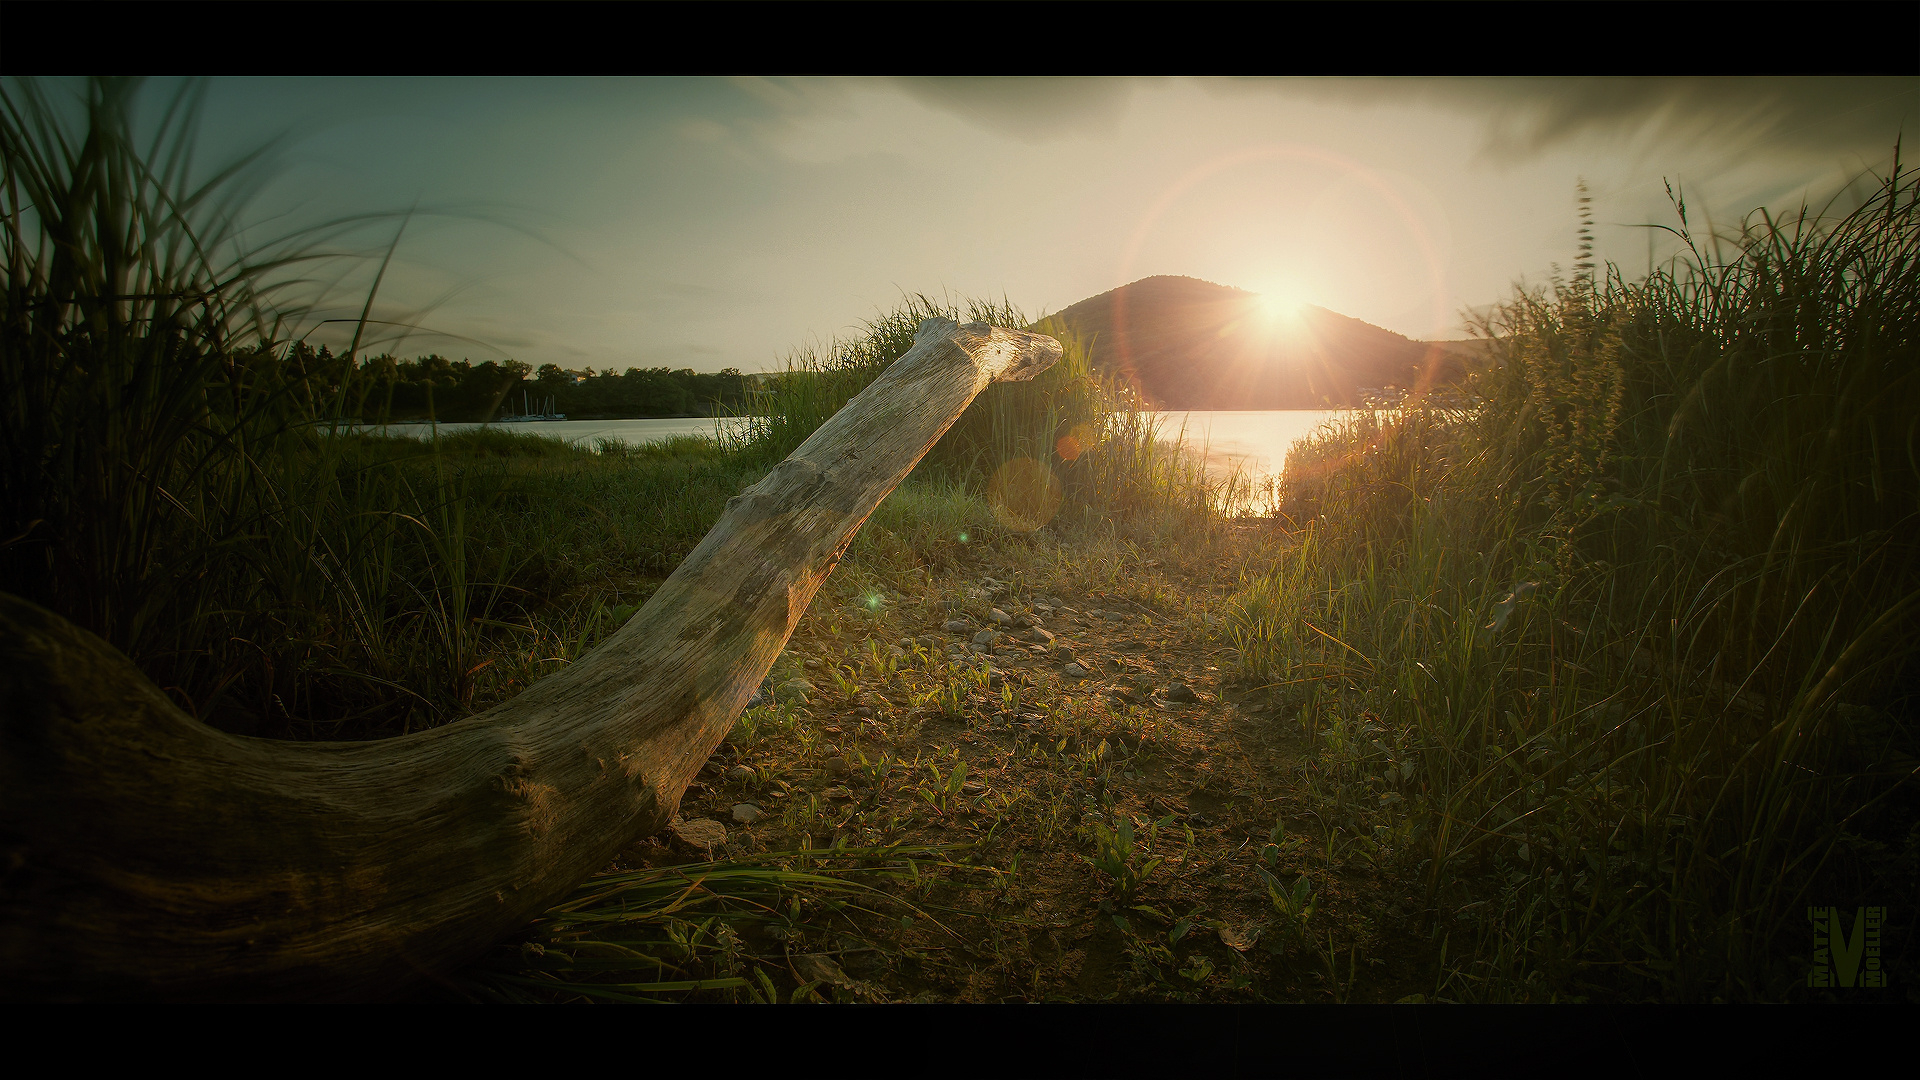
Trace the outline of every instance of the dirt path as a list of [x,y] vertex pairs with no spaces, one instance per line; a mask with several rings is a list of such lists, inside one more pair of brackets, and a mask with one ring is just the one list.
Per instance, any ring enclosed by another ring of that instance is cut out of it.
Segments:
[[[1236,683],[1232,651],[1220,632],[1221,574],[1177,575],[1150,563],[1122,589],[1077,591],[1057,573],[976,567],[936,579],[918,593],[856,608],[822,595],[768,681],[777,703],[752,710],[682,803],[683,820],[716,822],[727,831],[714,857],[808,848],[944,845],[996,873],[937,868],[907,897],[951,932],[923,920],[857,915],[836,931],[756,946],[837,958],[848,977],[840,995],[869,1000],[1393,1000],[1420,991],[1414,885],[1383,874],[1321,819],[1312,791],[1320,754],[1298,715],[1267,689]],[[630,869],[703,858],[706,852],[666,836],[630,848],[616,868]],[[976,647],[975,636],[989,629],[1001,636]]]

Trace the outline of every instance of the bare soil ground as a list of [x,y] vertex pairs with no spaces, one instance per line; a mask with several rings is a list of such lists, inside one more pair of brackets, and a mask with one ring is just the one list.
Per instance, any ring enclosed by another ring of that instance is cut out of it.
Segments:
[[1044,545],[954,559],[939,573],[921,568],[906,592],[860,577],[822,591],[768,680],[775,702],[751,709],[683,801],[679,826],[627,849],[609,872],[801,850],[932,848],[918,882],[896,886],[898,910],[845,912],[743,943],[749,953],[841,1000],[1002,1001],[1056,1000],[1391,1001],[1428,989],[1415,885],[1378,868],[1319,821],[1311,792],[1316,744],[1280,691],[1237,680],[1223,603],[1263,538],[1250,536],[1174,567],[1128,546],[1100,557]]

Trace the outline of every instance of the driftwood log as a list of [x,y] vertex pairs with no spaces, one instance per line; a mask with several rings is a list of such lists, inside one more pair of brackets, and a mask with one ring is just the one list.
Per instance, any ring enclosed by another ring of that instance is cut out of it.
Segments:
[[642,610],[592,653],[493,710],[432,731],[370,743],[293,743],[230,736],[192,720],[111,646],[39,607],[0,593],[0,995],[17,998],[375,999],[465,962],[541,913],[630,843],[665,826],[691,780],[721,742],[862,523],[991,381],[1029,379],[1059,358],[1059,343],[1038,335],[930,318],[919,329],[914,346],[766,477],[727,504],[723,517]]

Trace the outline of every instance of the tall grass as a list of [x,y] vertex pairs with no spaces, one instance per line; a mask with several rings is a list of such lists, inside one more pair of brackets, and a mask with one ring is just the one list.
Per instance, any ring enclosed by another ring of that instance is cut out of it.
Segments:
[[915,476],[961,486],[987,500],[998,528],[1027,533],[1060,520],[1118,522],[1163,533],[1208,531],[1217,523],[1218,485],[1209,484],[1198,461],[1168,445],[1153,418],[1126,387],[1093,371],[1087,345],[1055,319],[1033,323],[1011,303],[971,300],[963,306],[919,295],[905,297],[899,307],[868,322],[851,338],[796,351],[787,358],[786,370],[761,397],[738,447],[742,453],[769,462],[785,456],[912,345],[914,332],[925,318],[938,317],[1049,334],[1063,342],[1063,359],[1031,381],[994,384],[982,392],[924,459]]
[[265,354],[277,328],[262,308],[264,277],[277,268],[273,260],[249,261],[229,244],[250,164],[243,161],[194,190],[185,189],[191,164],[181,98],[167,108],[152,147],[143,154],[133,145],[129,116],[136,85],[119,79],[90,83],[80,131],[60,123],[61,108],[30,83],[0,89],[0,140],[4,140],[0,244],[7,271],[0,343],[0,441],[0,586],[53,607],[127,651],[141,654],[175,631],[179,583],[199,580],[210,552],[246,533],[246,493],[262,445],[288,426],[286,386]]
[[150,142],[134,141],[137,81],[93,79],[76,109],[30,81],[0,87],[0,251],[6,266],[0,345],[0,588],[48,606],[118,646],[193,714],[236,731],[295,737],[373,737],[453,720],[583,649],[621,603],[570,596],[584,578],[618,561],[638,593],[692,546],[746,469],[703,448],[669,447],[634,455],[651,463],[613,484],[615,461],[537,439],[483,432],[426,443],[340,433],[372,384],[356,378],[351,354],[327,371],[309,367],[290,344],[317,315],[305,275],[322,243],[353,220],[297,233],[261,251],[241,243],[262,157],[245,158],[193,187],[193,97],[186,91],[164,104]]
[[1289,694],[1340,765],[1321,780],[1344,828],[1417,878],[1427,898],[1441,996],[1489,1000],[1584,996],[1775,1000],[1804,994],[1811,948],[1808,905],[1894,904],[1887,962],[1910,945],[1920,842],[1914,684],[1920,637],[1920,235],[1915,184],[1896,162],[1871,199],[1846,215],[1754,216],[1715,244],[1697,239],[1676,199],[1684,257],[1642,283],[1587,275],[1552,291],[1518,295],[1487,320],[1495,359],[1471,378],[1469,408],[1422,402],[1354,418],[1289,456],[1284,510],[1303,533],[1277,569],[1243,591],[1237,627],[1245,665]]

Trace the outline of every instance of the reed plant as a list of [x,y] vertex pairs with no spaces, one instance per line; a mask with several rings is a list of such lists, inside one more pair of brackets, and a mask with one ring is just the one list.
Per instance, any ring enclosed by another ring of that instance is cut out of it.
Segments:
[[914,332],[925,318],[936,317],[1050,334],[1063,343],[1063,359],[1030,381],[995,384],[984,390],[922,461],[915,479],[960,486],[986,501],[998,530],[1023,534],[1052,524],[1096,522],[1169,536],[1181,533],[1205,535],[1215,528],[1229,493],[1206,476],[1199,459],[1179,449],[1127,386],[1092,369],[1089,345],[1055,318],[1033,322],[1009,301],[969,300],[963,304],[916,294],[862,326],[852,337],[791,352],[784,372],[758,397],[751,420],[733,447],[736,452],[767,463],[785,456],[912,345]]
[[0,86],[0,247],[6,267],[0,343],[0,588],[43,604],[117,645],[192,714],[235,731],[288,737],[366,738],[447,722],[496,699],[606,631],[592,601],[569,594],[613,564],[637,587],[671,569],[740,486],[743,469],[702,442],[598,456],[554,441],[483,431],[423,441],[361,433],[349,425],[376,384],[357,372],[355,355],[375,296],[359,301],[354,348],[325,368],[294,344],[324,313],[309,280],[332,240],[383,215],[326,223],[257,247],[243,217],[267,159],[255,154],[199,180],[192,154],[195,101],[191,87],[161,104],[151,139],[136,142],[137,80],[94,79],[76,104],[30,80]]
[[1516,297],[1487,319],[1493,360],[1471,377],[1466,408],[1419,401],[1346,421],[1288,458],[1284,510],[1300,541],[1242,594],[1234,625],[1246,667],[1296,704],[1310,730],[1351,735],[1363,718],[1377,733],[1331,741],[1334,821],[1422,882],[1439,995],[1458,999],[1653,998],[1665,1000],[1778,1000],[1809,995],[1810,905],[1891,905],[1884,963],[1910,958],[1920,837],[1914,685],[1920,651],[1920,288],[1920,200],[1897,159],[1870,199],[1849,213],[1756,214],[1713,244],[1695,236],[1679,197],[1674,198],[1682,257],[1644,281],[1626,282],[1614,267]]

